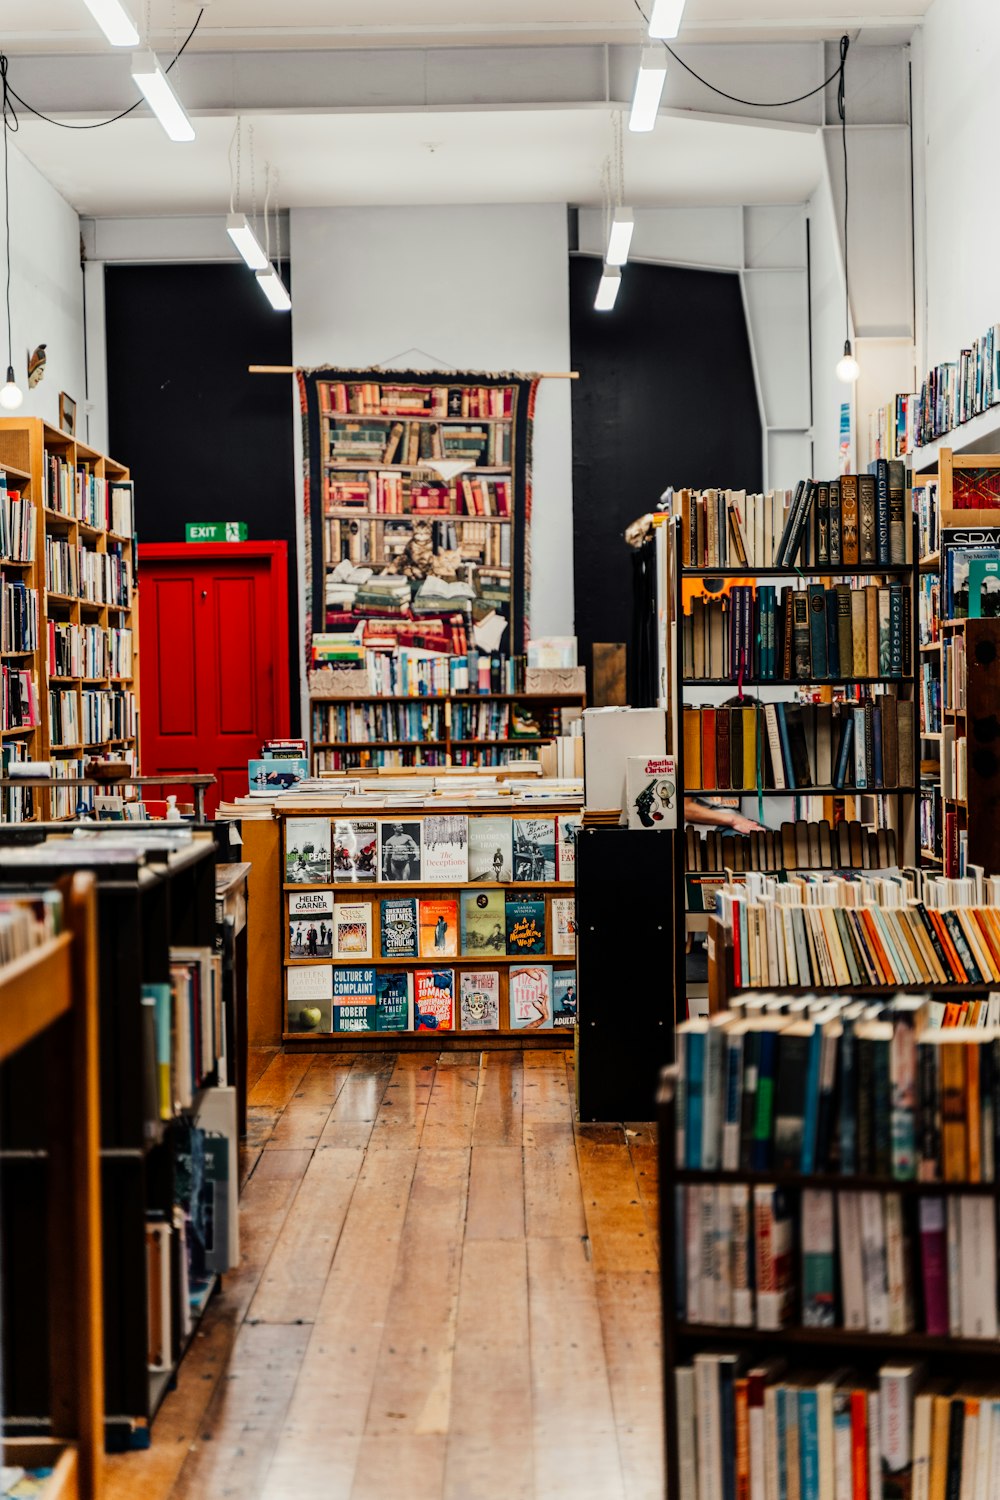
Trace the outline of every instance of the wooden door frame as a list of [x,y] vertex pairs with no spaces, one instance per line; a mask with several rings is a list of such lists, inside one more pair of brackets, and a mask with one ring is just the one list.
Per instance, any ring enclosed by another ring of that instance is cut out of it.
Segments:
[[141,596],[143,566],[147,563],[195,563],[199,561],[243,560],[250,561],[266,560],[269,564],[272,594],[272,617],[270,623],[275,644],[273,682],[275,737],[288,737],[290,724],[289,639],[287,561],[287,543],[283,540],[221,543],[138,543],[137,578]]

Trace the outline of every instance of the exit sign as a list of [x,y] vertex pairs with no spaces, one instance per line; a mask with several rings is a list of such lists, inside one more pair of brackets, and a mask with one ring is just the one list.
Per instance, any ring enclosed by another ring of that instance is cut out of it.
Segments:
[[241,542],[247,540],[247,524],[242,522],[220,522],[216,523],[186,523],[186,542]]

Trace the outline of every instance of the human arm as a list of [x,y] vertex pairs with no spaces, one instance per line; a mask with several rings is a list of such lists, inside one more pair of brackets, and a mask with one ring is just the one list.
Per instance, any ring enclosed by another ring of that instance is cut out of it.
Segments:
[[743,815],[739,809],[707,805],[691,797],[684,797],[684,816],[686,821],[729,828],[737,833],[747,833],[761,829],[764,825]]

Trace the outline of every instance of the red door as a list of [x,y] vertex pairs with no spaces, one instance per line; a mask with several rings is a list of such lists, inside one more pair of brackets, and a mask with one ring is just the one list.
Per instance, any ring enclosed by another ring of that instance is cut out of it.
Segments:
[[247,794],[247,760],[259,755],[262,740],[289,733],[287,567],[285,542],[219,544],[139,544],[140,765],[143,775],[210,771],[218,780],[206,797],[206,811],[213,813],[219,801]]

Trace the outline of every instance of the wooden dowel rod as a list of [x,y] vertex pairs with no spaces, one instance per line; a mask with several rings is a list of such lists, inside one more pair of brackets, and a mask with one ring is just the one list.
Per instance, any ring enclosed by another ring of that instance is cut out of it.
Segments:
[[[284,365],[264,365],[250,364],[248,368],[250,374],[296,374],[296,367]],[[559,372],[538,372],[536,378],[575,379],[579,378],[579,371],[563,371]],[[423,374],[434,375],[440,374],[442,380],[446,380],[447,372],[435,372],[420,372]],[[386,369],[378,372],[390,377],[398,372]]]

